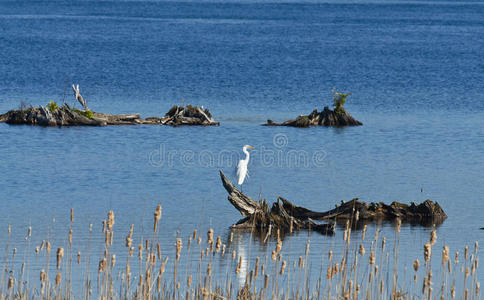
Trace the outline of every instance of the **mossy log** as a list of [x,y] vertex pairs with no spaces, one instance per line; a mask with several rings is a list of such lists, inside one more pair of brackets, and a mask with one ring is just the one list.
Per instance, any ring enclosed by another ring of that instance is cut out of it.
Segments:
[[141,119],[140,114],[121,114],[115,115],[83,110],[75,109],[66,104],[52,111],[48,107],[40,106],[37,108],[32,107],[22,110],[12,110],[4,114],[0,114],[0,122],[4,122],[9,124],[24,125],[57,126],[95,126],[118,125],[135,125],[139,124],[162,125],[170,125],[174,126],[183,125],[201,125],[206,126],[215,125],[219,125],[219,122],[215,122],[212,117],[209,110],[202,107],[195,107],[188,105],[187,108],[175,106],[163,117],[154,117],[145,119]]
[[[313,211],[296,205],[280,196],[271,208],[265,200],[256,201],[247,196],[235,187],[229,179],[220,171],[222,183],[229,195],[228,200],[241,214],[244,218],[238,221],[232,228],[261,232],[265,232],[278,229],[284,233],[293,230],[309,229],[324,234],[333,234],[336,223],[350,220],[355,225],[380,220],[392,220],[399,219],[403,222],[427,226],[440,224],[448,217],[438,203],[430,200],[426,200],[419,204],[412,203],[409,205],[393,201],[390,205],[383,203],[365,203],[356,198],[347,202],[343,202],[335,208],[324,212]],[[323,223],[315,221],[330,222]]]
[[347,111],[343,109],[338,112],[333,111],[326,106],[321,113],[316,109],[310,114],[306,116],[302,115],[294,119],[289,120],[282,123],[276,123],[272,120],[268,120],[266,124],[262,124],[265,126],[287,126],[298,127],[321,126],[332,126],[336,127],[351,126],[358,126],[363,125],[362,123],[351,116]]

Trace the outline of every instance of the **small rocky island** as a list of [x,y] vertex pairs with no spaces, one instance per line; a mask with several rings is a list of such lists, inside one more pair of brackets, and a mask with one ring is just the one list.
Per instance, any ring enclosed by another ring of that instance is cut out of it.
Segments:
[[247,196],[235,187],[229,179],[220,171],[222,183],[228,194],[228,201],[244,216],[231,228],[262,233],[278,230],[282,233],[304,229],[315,231],[324,234],[333,234],[336,223],[340,222],[344,223],[348,220],[352,221],[354,226],[379,220],[394,220],[398,219],[403,222],[427,226],[431,226],[440,224],[448,217],[438,203],[430,200],[426,200],[419,204],[411,203],[410,205],[397,202],[393,202],[389,205],[384,203],[365,203],[356,198],[350,201],[342,202],[333,209],[323,212],[314,211],[296,205],[280,196],[271,208],[265,200],[256,201]]
[[59,107],[56,102],[51,101],[48,105],[44,106],[23,108],[16,110],[11,110],[4,114],[0,114],[0,121],[8,124],[23,125],[56,126],[95,126],[118,125],[134,125],[141,124],[178,126],[183,125],[200,125],[205,126],[220,125],[213,118],[209,110],[202,107],[198,107],[189,105],[185,107],[181,106],[173,106],[164,117],[150,117],[143,120],[139,114],[121,114],[117,115],[95,112],[88,108],[86,102],[79,92],[79,86],[72,86],[76,98],[83,107],[82,110],[71,107],[66,103]]
[[294,119],[288,120],[282,123],[276,123],[269,119],[264,126],[287,126],[298,127],[321,126],[329,127],[330,126],[338,127],[349,126],[358,126],[363,125],[362,123],[351,116],[343,107],[347,98],[352,93],[339,93],[334,90],[333,91],[334,110],[332,110],[327,106],[320,112],[316,109],[312,111],[309,115],[301,115]]

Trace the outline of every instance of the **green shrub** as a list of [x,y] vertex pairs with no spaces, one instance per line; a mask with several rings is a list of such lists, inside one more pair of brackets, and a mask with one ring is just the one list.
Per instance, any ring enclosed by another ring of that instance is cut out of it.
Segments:
[[51,100],[50,100],[49,104],[45,107],[50,111],[53,112],[59,109],[59,107],[55,101]]
[[94,118],[93,117],[93,112],[91,110],[83,111],[77,109],[73,109],[73,111],[86,117],[90,119]]
[[333,89],[333,91],[332,89],[334,105],[333,103],[335,113],[339,115],[343,114],[345,111],[344,107],[343,107],[345,103],[347,98],[352,94],[351,92],[344,94],[346,93],[340,93]]

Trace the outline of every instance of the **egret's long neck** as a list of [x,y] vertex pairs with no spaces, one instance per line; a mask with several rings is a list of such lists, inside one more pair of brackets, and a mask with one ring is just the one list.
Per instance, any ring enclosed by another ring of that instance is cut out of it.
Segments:
[[250,154],[246,148],[244,146],[243,151],[246,155],[246,156],[244,160],[244,161],[248,161],[250,157]]

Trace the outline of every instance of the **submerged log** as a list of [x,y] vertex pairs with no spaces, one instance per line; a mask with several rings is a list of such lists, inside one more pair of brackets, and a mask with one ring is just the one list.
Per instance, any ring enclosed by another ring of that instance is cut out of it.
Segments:
[[312,126],[332,126],[336,127],[351,126],[358,126],[363,125],[361,122],[353,118],[347,111],[343,109],[338,112],[330,109],[326,106],[321,113],[316,109],[307,116],[303,115],[297,117],[296,119],[288,120],[282,123],[276,123],[272,120],[268,120],[266,124],[262,124],[265,126],[282,126],[303,127],[301,128]]
[[[271,208],[265,200],[256,201],[247,196],[235,187],[229,179],[220,171],[222,183],[229,195],[228,200],[241,214],[244,218],[238,221],[232,228],[261,232],[270,232],[278,229],[283,232],[294,230],[308,229],[325,234],[333,234],[336,223],[350,220],[356,226],[360,223],[371,222],[377,220],[390,220],[399,219],[403,222],[418,224],[425,226],[440,224],[448,217],[438,203],[430,200],[426,200],[419,204],[411,203],[410,205],[394,202],[389,205],[382,203],[365,203],[356,198],[347,202],[342,202],[340,206],[325,212],[319,212],[295,205],[282,197],[278,198]],[[321,223],[316,221],[323,221],[331,223]]]

